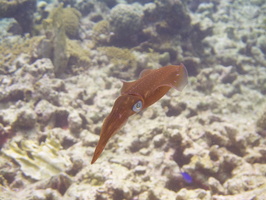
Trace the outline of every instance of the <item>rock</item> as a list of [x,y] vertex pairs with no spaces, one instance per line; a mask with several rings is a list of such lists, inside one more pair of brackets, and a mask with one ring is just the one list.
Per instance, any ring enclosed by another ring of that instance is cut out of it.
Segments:
[[212,130],[211,131],[207,131],[206,134],[207,137],[211,140],[210,143],[210,144],[215,145],[213,144],[218,144],[220,146],[226,146],[230,144],[230,142],[226,135],[225,135],[222,133],[218,131]]
[[80,136],[82,139],[84,145],[87,146],[96,146],[99,139],[99,136],[90,132],[87,130],[83,130],[80,134]]
[[35,84],[35,90],[33,94],[34,99],[37,101],[40,99],[44,99],[55,106],[59,106],[60,104],[60,98],[59,92],[52,88],[54,86],[48,77],[45,77],[40,80],[40,81]]
[[189,76],[196,76],[199,72],[200,59],[196,57],[186,57],[183,59],[183,63],[186,67],[188,71]]
[[77,133],[81,130],[83,123],[83,122],[82,118],[81,118],[79,113],[74,111],[75,112],[71,112],[68,116],[68,124],[71,131],[71,132],[76,133]]
[[146,170],[146,166],[138,166],[134,169],[134,173],[137,174],[145,174]]
[[256,122],[256,126],[258,131],[262,133],[265,133],[266,131],[266,109],[263,109],[265,110],[261,113]]
[[24,128],[29,129],[34,127],[36,122],[37,117],[35,113],[32,109],[25,107],[27,108],[21,109],[19,110],[17,114],[16,120],[13,122],[12,127],[15,128]]
[[141,137],[134,139],[131,143],[129,148],[131,152],[136,152],[143,148],[148,146],[148,141],[149,139],[146,135],[146,137],[144,136],[142,137]]
[[227,124],[229,125],[225,125],[225,129],[229,138],[232,139],[236,138],[237,134],[238,136],[238,132],[237,128],[234,127],[234,126]]
[[225,192],[223,187],[219,181],[212,177],[211,176],[208,180],[208,182],[210,189],[212,192],[213,193],[218,194],[216,193],[220,194],[224,194],[224,192]]
[[[38,43],[32,53],[32,55],[34,58],[52,58],[53,48],[53,44],[51,40],[46,38],[42,38]],[[44,60],[40,61],[43,62],[45,61],[47,65],[46,67],[48,67],[52,69],[54,73],[54,68],[52,63],[51,60],[52,59],[46,59],[48,60]],[[38,59],[36,62],[39,61]],[[53,67],[50,67],[51,66]]]
[[31,74],[34,78],[39,79],[43,78],[43,76],[46,76],[50,78],[54,78],[54,67],[50,59],[46,58],[42,58],[37,60],[33,63],[30,65],[25,65],[25,67],[23,69],[23,73],[27,73]]
[[162,53],[164,54],[160,54],[159,59],[159,63],[163,66],[167,65],[170,61],[170,54],[167,52]]
[[62,195],[64,195],[67,190],[72,183],[72,182],[71,178],[67,175],[63,173],[58,174],[60,175],[56,175],[52,177],[51,177],[48,183],[45,187],[46,188],[50,188],[56,190]]
[[4,90],[0,91],[0,102],[13,102],[21,100],[26,100],[31,96],[33,89],[31,85],[21,84],[13,84]]
[[163,134],[170,139],[170,141],[174,142],[178,142],[182,140],[182,136],[181,132],[177,129],[174,129],[170,131],[167,131]]
[[163,135],[161,134],[157,135],[153,138],[154,147],[155,146],[157,148],[161,147],[165,142],[165,139]]
[[263,35],[259,37],[257,41],[259,47],[261,51],[265,54],[266,54],[266,39],[265,35]]
[[201,189],[192,190],[188,190],[185,188],[182,189],[178,192],[175,200],[179,200],[196,199],[211,199],[211,196],[210,191],[208,191]]
[[234,80],[236,80],[238,74],[237,74],[235,70],[237,70],[233,67],[231,66],[226,68],[225,68],[221,77],[222,84],[223,83],[233,83]]

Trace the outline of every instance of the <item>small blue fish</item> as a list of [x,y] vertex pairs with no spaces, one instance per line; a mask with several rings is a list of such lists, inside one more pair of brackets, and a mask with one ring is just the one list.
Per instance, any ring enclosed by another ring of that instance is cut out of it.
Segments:
[[186,183],[191,184],[193,180],[191,176],[187,173],[185,172],[181,172],[181,174],[183,178]]

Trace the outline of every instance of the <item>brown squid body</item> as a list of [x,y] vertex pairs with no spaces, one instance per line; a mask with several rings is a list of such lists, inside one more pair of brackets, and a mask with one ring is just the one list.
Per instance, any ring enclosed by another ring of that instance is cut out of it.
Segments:
[[148,107],[156,102],[161,98],[168,92],[170,88],[174,88],[180,91],[185,87],[188,81],[188,77],[186,67],[182,64],[177,66],[171,65],[167,66],[157,69],[149,69],[142,71],[138,80],[130,82],[123,82],[123,86],[121,90],[121,96],[118,97],[115,102],[113,108],[111,112],[104,121],[100,134],[100,138],[95,150],[91,163],[92,164],[96,161],[102,152],[111,136],[113,136],[126,122],[129,117],[134,114]]

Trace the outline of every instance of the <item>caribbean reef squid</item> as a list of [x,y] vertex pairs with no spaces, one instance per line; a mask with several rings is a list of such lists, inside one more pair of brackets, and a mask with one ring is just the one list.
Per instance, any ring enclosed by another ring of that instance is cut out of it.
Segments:
[[185,87],[188,82],[188,75],[185,66],[182,64],[177,66],[173,65],[166,66],[158,69],[147,69],[142,71],[140,75],[139,79],[131,82],[127,82],[123,81],[123,85],[121,91],[121,95],[116,100],[110,114],[105,118],[100,134],[100,138],[96,147],[91,163],[92,164],[96,161],[104,149],[109,139],[125,124],[129,117],[137,113],[150,106],[156,102],[164,96],[169,90],[169,89],[174,88],[180,91]]

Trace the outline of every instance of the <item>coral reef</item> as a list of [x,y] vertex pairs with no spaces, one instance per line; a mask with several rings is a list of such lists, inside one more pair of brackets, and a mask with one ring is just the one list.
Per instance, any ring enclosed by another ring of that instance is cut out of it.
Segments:
[[[27,61],[28,64],[30,61],[30,57],[33,52],[36,51],[36,47],[40,41],[44,38],[41,36],[38,37],[34,37],[25,39],[26,40],[20,39],[16,40],[16,44],[11,45],[9,41],[5,41],[4,39],[3,43],[0,46],[0,53],[3,58],[0,62],[1,70],[0,68],[0,73],[3,74],[7,74],[12,73],[17,70],[18,67],[19,69],[21,62],[21,58],[23,63]],[[20,57],[19,59],[19,55],[23,55]]]
[[14,1],[2,0],[0,3],[0,18],[12,18],[16,19],[20,26],[21,26],[23,34],[24,33],[31,33],[33,28],[34,22],[34,20],[33,15],[36,10],[36,0],[28,0]]
[[97,46],[101,45],[105,45],[109,43],[110,39],[110,25],[108,21],[106,20],[101,20],[100,22],[96,23],[93,27],[93,39]]
[[163,24],[158,26],[158,32],[162,31],[164,32],[165,31],[169,33],[171,32],[175,33],[184,34],[188,33],[188,29],[192,28],[190,26],[190,17],[185,8],[182,2],[183,1],[177,1],[167,0],[163,2],[159,1],[156,2],[156,12],[158,13],[157,17],[162,19],[166,22],[165,26],[163,22]]
[[113,43],[117,43],[121,46],[128,46],[136,44],[138,40],[138,35],[141,30],[142,26],[142,21],[143,13],[141,5],[137,4],[128,5],[126,4],[119,4],[117,5],[111,9],[110,18],[110,23],[111,29],[114,33],[114,35],[112,39]]
[[60,5],[59,7],[54,9],[50,14],[49,19],[52,20],[53,27],[56,28],[62,27],[67,36],[71,39],[75,39],[79,38],[79,26],[81,15],[78,10],[77,10],[73,8],[62,8]]

